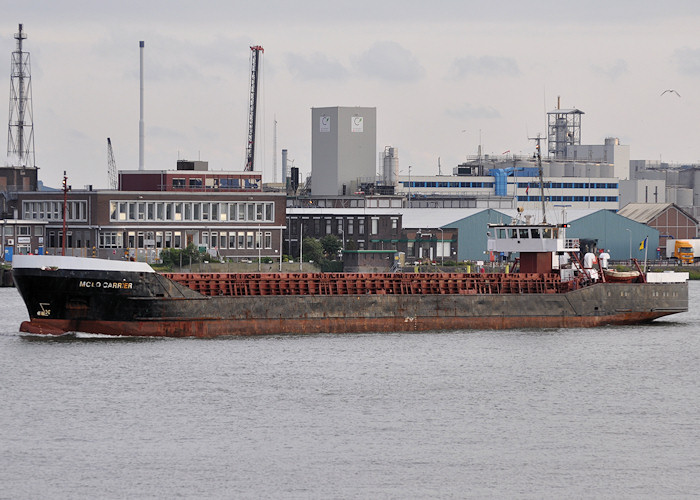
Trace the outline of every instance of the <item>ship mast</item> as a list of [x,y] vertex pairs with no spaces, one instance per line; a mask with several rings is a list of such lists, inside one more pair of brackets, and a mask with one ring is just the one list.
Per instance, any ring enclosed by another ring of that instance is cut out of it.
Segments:
[[543,218],[542,220],[543,224],[547,224],[546,215],[545,198],[544,193],[543,170],[541,156],[541,137],[539,133],[536,138],[530,138],[530,140],[536,141],[536,156],[537,160],[540,190],[541,206],[542,210]]

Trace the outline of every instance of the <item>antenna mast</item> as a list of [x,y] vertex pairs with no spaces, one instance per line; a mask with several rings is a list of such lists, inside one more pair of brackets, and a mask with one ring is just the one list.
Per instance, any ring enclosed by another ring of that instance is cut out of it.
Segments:
[[248,139],[246,155],[245,171],[254,171],[255,136],[256,128],[256,121],[259,65],[259,54],[264,52],[263,46],[251,46],[251,70],[250,101],[248,123]]
[[30,58],[30,53],[23,51],[23,42],[27,37],[22,24],[19,24],[19,31],[13,36],[17,41],[17,49],[12,53],[11,68],[10,104],[8,131],[7,156],[18,162],[17,166],[30,167],[35,167],[35,154],[33,124]]

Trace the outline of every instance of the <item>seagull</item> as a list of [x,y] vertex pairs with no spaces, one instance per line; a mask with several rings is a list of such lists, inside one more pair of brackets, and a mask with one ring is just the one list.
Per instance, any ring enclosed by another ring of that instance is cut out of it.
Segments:
[[665,89],[661,94],[662,97],[665,93],[671,93],[675,94],[679,97],[681,97],[679,93],[676,90],[672,89]]

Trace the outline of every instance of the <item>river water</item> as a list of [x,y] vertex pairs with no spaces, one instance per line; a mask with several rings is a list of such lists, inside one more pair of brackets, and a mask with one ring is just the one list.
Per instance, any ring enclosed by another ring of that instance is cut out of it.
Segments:
[[567,330],[477,331],[446,333],[285,336],[215,339],[122,339],[88,335],[53,338],[19,335],[17,326],[28,315],[15,289],[0,289],[0,498],[437,498],[692,497],[700,492],[700,283],[690,282],[691,312],[643,326]]

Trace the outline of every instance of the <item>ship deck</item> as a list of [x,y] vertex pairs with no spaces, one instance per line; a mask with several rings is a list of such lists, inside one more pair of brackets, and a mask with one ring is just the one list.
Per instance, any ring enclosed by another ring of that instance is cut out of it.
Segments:
[[558,274],[508,274],[416,273],[221,273],[169,273],[164,276],[205,296],[253,296],[286,295],[433,295],[486,294],[549,294],[564,293],[572,289],[574,282],[562,282]]

